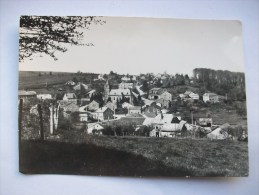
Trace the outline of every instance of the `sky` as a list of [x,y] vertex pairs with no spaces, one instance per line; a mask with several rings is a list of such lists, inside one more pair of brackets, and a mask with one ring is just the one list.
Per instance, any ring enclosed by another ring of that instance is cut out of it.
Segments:
[[20,63],[19,70],[36,71],[82,72],[105,73],[109,73],[111,70],[120,74],[159,73],[166,72],[170,74],[174,74],[178,73],[191,75],[194,68],[209,68],[219,70],[227,70],[237,72],[244,72],[243,40],[242,39],[242,25],[239,21],[171,19],[116,17],[102,17],[107,23],[103,25],[91,25],[90,30],[86,31],[84,43],[93,43],[95,46],[75,46],[67,45],[68,52],[62,53],[57,51],[55,55],[59,58],[56,61],[49,56],[35,57]]

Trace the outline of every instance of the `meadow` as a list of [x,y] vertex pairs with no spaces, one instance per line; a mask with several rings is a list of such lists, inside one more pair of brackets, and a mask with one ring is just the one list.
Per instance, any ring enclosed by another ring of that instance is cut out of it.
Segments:
[[20,171],[24,173],[41,173],[64,174],[98,175],[117,176],[157,176],[182,177],[189,176],[193,177],[198,176],[215,177],[240,176],[248,176],[248,147],[247,142],[242,142],[226,140],[212,140],[202,139],[198,140],[186,139],[139,137],[130,136],[126,137],[92,136],[77,132],[75,137],[71,133],[57,140],[48,140],[42,141],[34,140],[22,140],[20,150]]

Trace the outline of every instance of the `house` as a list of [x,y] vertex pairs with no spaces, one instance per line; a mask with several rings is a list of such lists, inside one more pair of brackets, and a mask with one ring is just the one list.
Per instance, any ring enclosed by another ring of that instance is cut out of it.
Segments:
[[189,97],[193,100],[199,100],[199,94],[191,92],[189,95]]
[[74,86],[76,83],[74,81],[70,80],[66,82],[66,85],[70,86]]
[[127,113],[131,114],[136,113],[140,114],[142,110],[141,107],[142,106],[132,106],[134,107],[130,107],[128,108],[129,112]]
[[79,119],[81,122],[86,121],[84,122],[88,121],[88,119],[89,113],[88,115],[87,109],[88,105],[84,105],[84,106],[79,107]]
[[198,123],[201,127],[212,127],[212,118],[199,118]]
[[162,108],[160,103],[153,102],[149,105],[150,106],[146,105],[143,107],[143,111],[145,114],[145,115],[150,117],[151,116],[155,116],[161,112]]
[[119,89],[131,89],[135,86],[134,85],[133,83],[121,82],[119,85]]
[[135,126],[142,125],[145,120],[145,119],[142,115],[134,113],[135,114],[130,114],[117,120],[114,120],[106,121],[106,124],[109,126],[122,126],[131,125]]
[[187,122],[183,120],[178,123],[165,124],[161,126],[161,128],[159,132],[159,137],[174,137],[180,134],[180,136],[182,131],[187,131],[187,127],[185,125]]
[[160,130],[162,126],[163,125],[167,124],[171,124],[173,119],[173,114],[160,114],[156,116],[152,122],[151,125],[152,126],[156,129]]
[[104,80],[103,76],[105,76],[103,74],[99,74],[98,77],[99,80],[102,80],[100,79]]
[[122,98],[122,93],[124,97],[129,99],[130,104],[132,101],[132,95],[130,89],[111,89],[111,91],[109,93],[109,97],[111,97],[111,101],[114,103],[117,103],[117,99],[119,102]]
[[100,121],[109,120],[114,118],[113,113],[114,115],[114,110],[113,112],[110,108],[104,107],[102,107],[100,108],[93,113],[93,117],[97,120]]
[[94,100],[88,104],[88,110],[91,111],[96,111],[98,108],[99,110],[100,104],[98,101]]
[[227,123],[226,123],[222,125],[217,128],[208,134],[207,133],[207,138],[212,139],[218,139],[222,140],[228,138],[228,128],[231,126]]
[[162,98],[159,99],[158,100],[157,98],[156,103],[160,103],[161,107],[164,108],[168,109],[170,105],[170,101],[168,100],[166,100]]
[[187,96],[185,94],[179,94],[180,99],[182,100]]
[[109,108],[113,111],[115,111],[116,108],[117,110],[117,105],[112,102],[110,102],[110,101],[106,103],[105,107]]
[[122,81],[127,82],[131,80],[129,77],[124,76],[124,77],[121,78]]
[[94,129],[95,131],[96,129],[96,133],[101,134],[102,134],[102,131],[100,131],[104,129],[103,126],[99,125],[101,124],[95,123],[89,123],[87,126],[87,133],[90,134],[94,134],[95,133]]
[[90,103],[90,99],[88,98],[82,98],[78,101],[80,102],[80,106],[88,105]]
[[75,94],[76,93],[65,93],[63,97],[64,102],[65,101],[72,102],[72,103],[77,104],[77,98]]
[[52,99],[52,95],[50,94],[38,94],[37,97],[37,99],[43,100]]
[[135,75],[132,75],[132,76],[131,80],[134,81],[138,80],[137,79]]
[[96,94],[96,90],[94,89],[92,90],[91,90],[88,92],[87,93],[85,96],[85,98],[87,98],[90,102],[90,98],[93,97],[91,96]]
[[63,115],[65,118],[69,118],[71,113],[78,112],[79,112],[79,106],[76,104],[75,103],[62,100],[58,101],[60,109],[63,111]]
[[149,94],[148,99],[155,100],[155,99],[159,99],[161,94],[165,92],[164,91],[162,88],[152,88],[149,92]]
[[203,96],[203,101],[206,102],[216,103],[219,102],[219,98],[217,94],[213,93],[205,93]]
[[133,105],[128,103],[129,102],[125,102],[122,104],[122,108],[125,108],[129,109],[131,107],[135,107]]
[[30,102],[31,100],[35,100],[37,99],[37,95],[36,97],[37,93],[34,91],[28,91],[22,90],[18,92],[18,95],[19,99],[23,99],[24,104],[26,102]]
[[166,101],[171,101],[172,99],[172,94],[166,91],[165,91],[158,97],[161,99],[168,100]]
[[89,88],[89,86],[83,83],[80,82],[72,88],[77,91],[85,90],[88,90]]

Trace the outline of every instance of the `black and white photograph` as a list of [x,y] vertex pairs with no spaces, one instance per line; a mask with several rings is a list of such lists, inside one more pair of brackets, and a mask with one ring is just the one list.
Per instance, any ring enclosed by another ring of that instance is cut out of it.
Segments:
[[243,47],[242,22],[235,20],[211,20],[133,17],[81,16],[46,16],[24,15],[20,17],[19,44],[18,126],[19,132],[19,171],[24,174],[50,174],[143,177],[248,177],[249,173],[247,112],[245,68]]

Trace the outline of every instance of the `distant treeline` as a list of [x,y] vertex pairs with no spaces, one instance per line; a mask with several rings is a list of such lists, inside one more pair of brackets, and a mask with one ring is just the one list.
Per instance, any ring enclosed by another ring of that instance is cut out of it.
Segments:
[[197,68],[193,70],[193,74],[194,84],[196,84],[205,89],[216,93],[223,96],[227,95],[228,98],[234,100],[244,100],[246,99],[245,86],[245,74],[240,72],[234,72],[219,70],[215,70],[203,68]]

